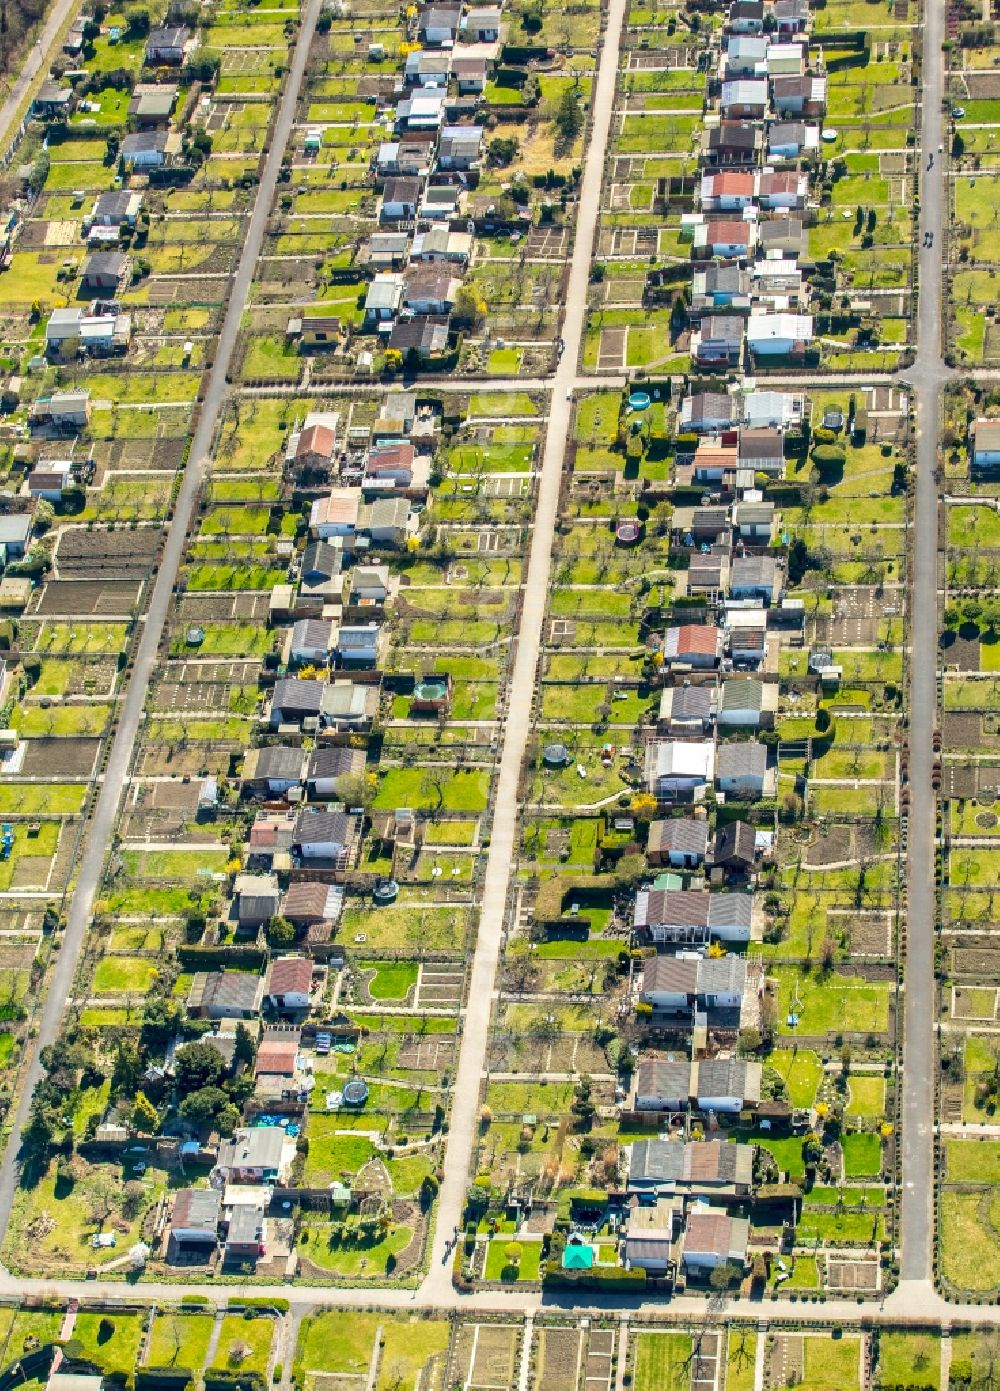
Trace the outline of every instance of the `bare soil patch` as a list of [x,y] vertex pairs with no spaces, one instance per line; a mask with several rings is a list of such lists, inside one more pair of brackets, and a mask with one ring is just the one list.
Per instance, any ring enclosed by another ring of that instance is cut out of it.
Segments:
[[102,741],[96,738],[43,738],[28,740],[22,771],[25,777],[39,777],[88,778],[92,776]]

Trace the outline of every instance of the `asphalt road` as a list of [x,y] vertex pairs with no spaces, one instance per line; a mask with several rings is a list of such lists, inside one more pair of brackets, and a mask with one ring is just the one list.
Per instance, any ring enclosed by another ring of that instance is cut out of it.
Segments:
[[309,49],[322,0],[309,0],[305,12],[240,260],[232,278],[227,309],[203,403],[199,415],[127,689],[119,713],[117,728],[86,840],[64,935],[46,987],[46,996],[31,1058],[25,1070],[0,1173],[0,1232],[6,1231],[16,1188],[20,1139],[35,1086],[43,1076],[38,1052],[57,1038],[66,999],[69,995],[114,830],[137,739],[190,523],[227,388],[227,375],[276,184],[282,155],[290,132]]
[[13,134],[12,126],[15,121],[20,107],[38,73],[51,57],[51,51],[63,27],[68,22],[77,0],[56,0],[38,38],[27,55],[23,66],[0,110],[0,151],[5,150],[9,139]]
[[518,829],[518,786],[531,720],[565,452],[572,424],[572,397],[586,319],[587,293],[612,110],[626,0],[610,0],[594,95],[592,122],[578,206],[578,221],[570,272],[562,333],[565,346],[554,376],[516,650],[505,723],[491,837],[462,1044],[453,1092],[448,1142],[431,1262],[421,1293],[442,1305],[451,1293],[451,1265],[444,1247],[456,1226],[460,1229],[478,1124],[480,1085],[486,1061],[490,1022]]
[[[932,1274],[933,1234],[935,1074],[935,1001],[934,966],[936,797],[932,788],[933,736],[937,721],[937,458],[942,385],[947,374],[942,356],[942,302],[946,155],[937,150],[945,138],[941,106],[944,88],[944,0],[926,0],[922,35],[923,77],[921,144],[922,153],[917,350],[915,365],[907,375],[916,393],[917,429],[915,516],[911,540],[909,738],[910,791],[906,861],[907,882],[902,1107],[901,1280],[928,1283]],[[923,246],[927,232],[933,236],[933,246]]]
[[454,1311],[470,1316],[497,1314],[511,1318],[534,1312],[567,1313],[576,1318],[624,1313],[653,1317],[658,1324],[704,1324],[739,1318],[821,1325],[828,1332],[832,1322],[849,1327],[888,1325],[896,1328],[910,1324],[926,1327],[928,1320],[993,1328],[997,1322],[997,1308],[981,1304],[949,1304],[923,1285],[902,1285],[881,1303],[853,1298],[828,1298],[814,1303],[784,1299],[729,1299],[721,1306],[703,1296],[686,1294],[667,1301],[659,1296],[630,1297],[620,1292],[602,1298],[576,1290],[541,1293],[514,1288],[460,1293],[449,1284],[432,1300],[423,1288],[413,1291],[390,1285],[385,1287],[312,1287],[300,1284],[243,1285],[206,1281],[153,1281],[132,1285],[120,1280],[19,1280],[8,1275],[0,1278],[0,1296],[6,1299],[45,1298],[53,1301],[85,1298],[89,1301],[120,1301],[127,1305],[176,1304],[187,1294],[216,1307],[250,1291],[256,1300],[288,1300],[296,1318],[313,1309],[383,1309]]

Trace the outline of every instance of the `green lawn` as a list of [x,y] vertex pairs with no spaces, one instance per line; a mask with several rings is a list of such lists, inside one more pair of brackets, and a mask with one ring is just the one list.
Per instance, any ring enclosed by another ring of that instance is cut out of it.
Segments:
[[246,1318],[228,1314],[223,1321],[215,1356],[211,1364],[212,1368],[253,1371],[266,1375],[275,1325],[271,1319],[263,1317]]
[[15,708],[10,724],[25,738],[65,737],[69,738],[101,735],[106,727],[111,713],[111,706],[106,704],[62,703],[44,708],[39,704],[23,705]]
[[391,1320],[383,1319],[383,1345],[375,1391],[416,1391],[420,1388],[439,1385],[444,1369],[444,1360],[450,1337],[450,1324],[444,1319],[397,1318]]
[[815,1239],[835,1246],[844,1243],[869,1245],[880,1240],[884,1234],[882,1213],[818,1212],[807,1209],[798,1223],[797,1236],[800,1241],[811,1241]]
[[229,858],[228,850],[191,849],[148,851],[125,851],[122,856],[124,870],[130,878],[170,881],[174,880],[194,882],[199,871],[214,873],[223,870]]
[[431,767],[392,768],[382,771],[374,804],[379,809],[407,807],[417,810],[479,813],[486,809],[490,779],[486,770],[450,769],[445,765]]
[[777,1049],[768,1055],[766,1062],[768,1066],[775,1069],[784,1080],[793,1106],[808,1107],[814,1103],[823,1074],[823,1070],[818,1055],[810,1049]]
[[143,1322],[138,1315],[117,1313],[107,1318],[101,1314],[80,1312],[77,1317],[73,1332],[73,1339],[81,1344],[83,1357],[97,1363],[105,1372],[131,1376],[136,1360],[143,1329]]
[[391,1272],[398,1254],[407,1248],[413,1237],[412,1228],[405,1226],[394,1226],[385,1237],[347,1241],[339,1239],[328,1226],[307,1226],[305,1230],[308,1240],[300,1245],[300,1255],[334,1275],[357,1277],[379,1277]]
[[772,1138],[756,1133],[751,1135],[740,1134],[737,1138],[737,1143],[751,1143],[759,1146],[770,1153],[781,1171],[792,1181],[805,1175],[805,1165],[802,1153],[802,1141],[800,1137]]
[[905,1386],[929,1387],[936,1391],[940,1384],[940,1342],[936,1335],[921,1333],[904,1333],[885,1330],[880,1334],[878,1360],[874,1379],[876,1384],[888,1387]]
[[945,1142],[947,1165],[947,1180],[951,1182],[972,1182],[1000,1184],[1000,1141],[967,1141],[948,1138]]
[[384,1322],[384,1316],[352,1310],[343,1312],[330,1312],[314,1315],[303,1323],[300,1335],[300,1358],[305,1372],[320,1371],[326,1373],[364,1375],[369,1368],[376,1332],[380,1324]]
[[843,1151],[845,1175],[850,1178],[859,1177],[877,1177],[881,1171],[881,1141],[877,1135],[866,1133],[844,1135],[841,1142]]
[[518,1264],[514,1266],[510,1264],[506,1253],[512,1239],[508,1236],[501,1236],[490,1241],[487,1255],[484,1278],[489,1281],[502,1281],[506,1283],[533,1282],[539,1279],[541,1255],[541,1242],[535,1241],[515,1242],[521,1249],[521,1256]]
[[7,783],[0,786],[0,814],[32,815],[39,814],[55,815],[60,814],[76,814],[82,807],[87,790],[84,784],[27,784]]
[[757,1334],[749,1329],[742,1328],[737,1331],[730,1332],[728,1336],[728,1356],[725,1377],[726,1391],[753,1391],[755,1379],[755,1371],[757,1340]]
[[213,1327],[213,1317],[208,1314],[182,1314],[164,1311],[158,1311],[154,1320],[147,1363],[156,1367],[174,1365],[190,1368],[196,1372],[204,1366]]
[[[778,966],[773,970],[779,981],[779,1030],[784,1036],[794,1032],[804,1035],[836,1034],[842,1031],[884,1033],[888,1028],[889,984],[838,974],[807,974],[794,967]],[[790,1025],[787,1018],[794,1012],[798,1015],[798,1025]]]
[[[306,1182],[313,1185],[341,1181],[346,1175],[351,1180],[376,1151],[371,1141],[364,1136],[349,1134],[337,1134],[338,1130],[346,1128],[336,1114],[311,1116],[309,1126],[309,1152],[306,1162]],[[374,1120],[370,1128],[378,1128]]]
[[1000,1191],[987,1189],[981,1192],[957,1192],[946,1189],[941,1194],[940,1221],[942,1270],[946,1278],[959,1288],[973,1292],[995,1292],[1000,1283],[1000,1241],[996,1234],[1000,1227]]
[[416,962],[359,962],[358,967],[362,970],[374,969],[376,973],[368,985],[369,994],[375,1000],[403,1000],[417,982],[419,968]]
[[688,1333],[641,1333],[635,1339],[633,1391],[678,1391],[690,1385],[690,1364],[692,1340]]
[[834,1338],[827,1331],[815,1336],[807,1336],[803,1339],[804,1353],[804,1377],[799,1386],[807,1391],[851,1391],[859,1386],[860,1370],[860,1355],[859,1339],[853,1336]]
[[883,1115],[885,1107],[885,1082],[884,1077],[853,1073],[849,1079],[849,1100],[846,1110],[847,1114],[852,1115],[873,1117]]
[[91,993],[96,996],[119,993],[128,994],[145,994],[150,990],[159,973],[158,961],[145,958],[107,955],[99,961],[95,970]]

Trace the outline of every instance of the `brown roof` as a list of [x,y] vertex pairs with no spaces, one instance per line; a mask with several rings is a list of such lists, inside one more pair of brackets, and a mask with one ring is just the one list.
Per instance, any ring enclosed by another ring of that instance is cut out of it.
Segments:
[[368,457],[367,466],[369,471],[377,471],[383,469],[394,469],[400,467],[412,467],[415,453],[413,444],[401,442],[391,444],[381,445],[371,450]]
[[301,456],[307,453],[315,453],[330,459],[335,445],[335,433],[330,427],[323,425],[314,425],[302,431],[296,449],[296,457]]
[[800,182],[800,175],[796,172],[779,171],[761,174],[760,187],[760,193],[765,196],[780,193],[797,193]]
[[729,1218],[725,1213],[708,1211],[706,1212],[693,1212],[688,1219],[687,1232],[687,1244],[697,1250],[714,1251],[724,1255],[728,1253],[729,1237]]
[[730,466],[735,467],[737,458],[737,447],[722,447],[707,443],[700,443],[696,450],[694,460],[696,468],[716,464],[725,467]]
[[328,884],[316,882],[298,882],[290,885],[285,897],[282,913],[291,922],[308,922],[321,921],[326,917],[325,911],[329,890]]
[[675,994],[697,994],[698,974],[698,960],[693,958],[659,956],[646,963],[643,969],[642,987],[643,993],[660,992]]
[[714,1180],[719,1176],[721,1142],[709,1143],[687,1145],[685,1157],[691,1179]]
[[268,993],[272,995],[280,995],[292,992],[309,994],[312,978],[312,965],[308,959],[300,957],[283,957],[272,962],[269,977]]

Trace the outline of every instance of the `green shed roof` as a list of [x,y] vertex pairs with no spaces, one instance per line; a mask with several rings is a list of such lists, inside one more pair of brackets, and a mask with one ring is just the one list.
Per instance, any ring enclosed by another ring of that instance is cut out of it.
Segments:
[[563,1269],[570,1270],[589,1270],[593,1268],[594,1262],[594,1249],[589,1245],[578,1243],[566,1245],[563,1252],[562,1265]]

